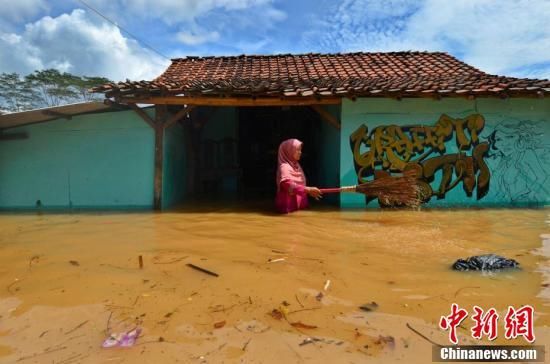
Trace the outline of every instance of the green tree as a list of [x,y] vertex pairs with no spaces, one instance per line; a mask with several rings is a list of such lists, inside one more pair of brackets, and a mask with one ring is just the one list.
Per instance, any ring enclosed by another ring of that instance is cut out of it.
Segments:
[[27,81],[21,78],[19,74],[15,73],[2,73],[0,76],[0,97],[3,101],[1,105],[4,109],[15,112],[18,111],[22,111],[31,109],[39,105],[37,92],[33,89],[31,84]]
[[45,70],[38,70],[28,75],[23,79],[16,73],[4,73],[0,74],[0,107],[10,111],[21,111],[39,107],[50,107],[75,102],[85,102],[102,99],[104,95],[87,92],[91,88],[106,83],[111,82],[108,78],[101,77],[79,76],[64,72],[64,74],[55,69],[49,69]]
[[75,76],[71,75],[72,77],[71,84],[74,88],[79,94],[79,99],[82,101],[90,101],[103,99],[104,96],[102,94],[92,93],[88,91],[90,89],[94,87],[99,86],[106,83],[113,82],[108,79],[103,77]]
[[45,70],[37,71],[26,76],[25,78],[39,94],[45,106],[57,106],[63,103],[70,102],[71,99],[75,99],[78,95],[78,94],[71,85],[73,77],[70,73],[62,73],[54,69],[49,69]]

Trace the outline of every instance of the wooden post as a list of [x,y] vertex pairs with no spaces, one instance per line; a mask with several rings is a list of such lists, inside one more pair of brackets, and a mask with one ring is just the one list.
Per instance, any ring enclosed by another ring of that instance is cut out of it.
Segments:
[[155,105],[155,123],[154,127],[155,133],[155,150],[154,183],[154,209],[160,211],[162,208],[162,195],[163,173],[163,158],[164,150],[163,146],[164,136],[164,122],[165,122],[167,113],[166,106],[162,105]]

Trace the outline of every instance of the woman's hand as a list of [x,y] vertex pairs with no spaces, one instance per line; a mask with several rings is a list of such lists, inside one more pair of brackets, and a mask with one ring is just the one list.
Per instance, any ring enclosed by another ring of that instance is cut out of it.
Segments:
[[306,187],[305,190],[307,194],[313,197],[317,200],[319,200],[321,197],[322,199],[322,192],[316,187]]

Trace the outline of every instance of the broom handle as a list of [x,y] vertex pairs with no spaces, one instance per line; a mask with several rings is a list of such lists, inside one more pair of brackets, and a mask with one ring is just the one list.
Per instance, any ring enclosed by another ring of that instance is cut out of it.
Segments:
[[351,192],[355,192],[356,190],[356,186],[343,186],[345,187],[335,188],[328,188],[320,189],[320,190],[323,194],[326,193],[332,193]]

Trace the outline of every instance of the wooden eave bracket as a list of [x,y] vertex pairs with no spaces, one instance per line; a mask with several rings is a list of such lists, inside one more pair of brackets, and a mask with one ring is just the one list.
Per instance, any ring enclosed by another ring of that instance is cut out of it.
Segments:
[[151,128],[155,129],[155,121],[144,111],[135,104],[133,103],[128,103],[128,106],[138,114]]
[[193,109],[196,107],[192,105],[190,105],[180,109],[176,114],[172,115],[164,125],[164,129],[166,129],[170,127],[179,121]]
[[310,105],[310,107],[320,115],[323,120],[324,120],[335,127],[335,128],[339,130],[341,129],[341,125],[338,119],[334,117],[331,113],[325,110],[322,106],[318,105]]

